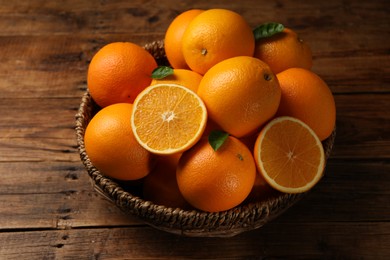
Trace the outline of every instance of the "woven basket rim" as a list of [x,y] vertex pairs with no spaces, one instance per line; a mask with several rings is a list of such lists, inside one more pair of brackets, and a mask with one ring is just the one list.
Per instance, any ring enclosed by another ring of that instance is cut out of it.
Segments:
[[[162,205],[158,205],[133,194],[119,185],[117,181],[104,176],[91,162],[85,150],[84,141],[84,134],[87,125],[95,113],[99,108],[92,98],[87,88],[81,99],[81,102],[77,113],[75,116],[76,124],[75,128],[78,148],[81,160],[85,167],[89,175],[95,190],[104,197],[116,205],[122,210],[127,213],[135,216],[151,226],[164,231],[176,234],[188,236],[215,237],[227,237],[236,235],[243,232],[259,228],[281,214],[291,206],[300,200],[306,193],[294,194],[282,194],[264,201],[243,204],[226,211],[210,213],[194,209],[189,210],[185,209],[167,207]],[[166,59],[163,46],[164,42],[160,40],[146,44],[144,48],[152,54],[157,60]],[[332,135],[323,142],[325,154],[327,159],[329,158],[334,142],[336,132],[334,128]]]

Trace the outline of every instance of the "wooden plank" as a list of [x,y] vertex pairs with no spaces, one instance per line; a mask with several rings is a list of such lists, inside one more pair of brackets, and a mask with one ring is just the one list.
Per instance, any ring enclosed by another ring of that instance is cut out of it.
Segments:
[[[314,64],[312,69],[317,74],[327,83],[331,90],[335,95],[340,94],[349,94],[374,93],[372,94],[390,93],[389,82],[390,84],[390,59],[384,55],[374,54],[371,56],[365,56],[363,49],[361,53],[357,53],[356,56],[352,56],[346,52],[345,53],[346,57],[315,57],[313,62]],[[380,52],[383,50],[375,50],[372,52]]]
[[390,251],[390,235],[388,231],[390,227],[389,222],[381,223],[306,223],[288,224],[275,222],[258,230],[242,234],[232,238],[195,238],[181,237],[156,230],[147,227],[83,229],[77,229],[53,231],[6,232],[0,233],[2,244],[0,248],[0,258],[9,259],[77,259],[118,259],[222,259],[256,259],[260,258],[307,259],[386,259]]
[[[80,98],[70,98],[68,99],[3,99],[0,103],[0,111],[8,111],[1,115],[0,130],[0,161],[42,161],[46,160],[69,161],[79,161],[74,130],[74,117],[79,106]],[[335,95],[337,110],[337,133],[332,158],[390,158],[390,113],[390,94],[366,95]]]
[[92,191],[92,184],[88,175],[81,161],[69,162],[54,162],[44,161],[42,162],[14,162],[0,163],[0,169],[1,175],[0,184],[0,195],[12,195],[27,196],[31,194],[47,194],[48,197],[55,193],[66,194],[64,195],[71,194],[78,192]]
[[336,130],[337,131],[334,149],[332,153],[332,158],[371,158],[375,159],[382,158],[390,158],[390,112],[390,94],[363,94],[361,95],[335,95],[336,106],[337,111]]
[[0,128],[1,138],[6,139],[10,138],[41,139],[39,138],[66,139],[73,138],[75,141],[75,116],[78,110],[81,101],[81,97],[79,98],[34,98],[30,99],[26,98],[12,99],[0,99],[0,108],[3,112],[1,115]]
[[390,161],[382,161],[330,160],[326,167],[325,174],[321,181],[300,201],[278,219],[282,222],[318,222],[316,223],[329,222],[348,221],[352,222],[375,221],[390,221],[390,190]]
[[9,195],[1,195],[0,206],[0,232],[6,230],[41,229],[67,229],[81,227],[116,226],[120,225],[125,226],[142,224],[142,222],[132,216],[124,214],[112,203],[103,198],[92,190],[76,191],[69,190],[62,193],[21,194]]
[[[166,0],[163,5],[157,5],[153,2],[147,2],[139,0],[134,1],[96,2],[82,2],[70,0],[60,4],[48,2],[19,4],[6,2],[2,3],[0,11],[0,21],[4,28],[0,27],[2,34],[37,33],[61,33],[95,31],[103,33],[107,32],[142,31],[160,32],[170,20],[180,12],[193,8],[209,9],[215,7],[231,9],[242,14],[254,26],[261,22],[278,20],[284,23],[297,28],[307,28],[314,27],[324,29],[335,27],[334,20],[341,22],[338,26],[354,28],[372,28],[374,23],[376,28],[386,29],[386,24],[374,22],[379,21],[386,21],[387,15],[387,2],[383,0],[377,0],[369,2],[350,2],[346,3],[335,0],[330,0],[326,2],[299,2],[289,1],[264,5],[254,0],[246,1],[246,6],[234,1],[228,2],[223,1],[210,5],[208,1],[188,2],[180,2],[180,4],[175,0]],[[12,26],[9,21],[13,21]]]
[[[69,5],[63,4],[42,3],[38,5],[26,4],[17,7],[13,4],[5,4],[0,11],[0,46],[3,50],[0,54],[0,79],[1,97],[66,97],[78,95],[86,86],[86,72],[88,63],[95,52],[106,43],[114,41],[132,41],[141,45],[156,39],[162,39],[165,31],[173,17],[181,11],[191,7],[190,3],[183,4],[177,9],[171,9],[169,3],[164,7],[154,7],[145,3],[141,9],[137,3],[122,2],[98,4],[69,1]],[[376,9],[370,8],[371,4],[363,3],[350,3],[347,10],[337,1],[329,1],[326,9],[321,2],[321,12],[312,2],[296,4],[287,3],[274,6],[270,5],[259,7],[254,1],[253,9],[241,8],[239,2],[228,7],[239,12],[254,25],[277,18],[287,25],[297,30],[312,47],[314,58],[314,70],[326,80],[334,93],[365,92],[369,91],[382,92],[390,92],[388,87],[390,71],[387,42],[390,33],[387,29],[386,1],[376,1]],[[332,22],[336,18],[346,22],[336,28]],[[158,22],[150,23],[153,17],[159,17]],[[204,3],[198,7],[206,7]],[[313,11],[321,14],[313,15]],[[259,13],[264,14],[259,19]],[[299,7],[300,13],[296,12]]]
[[[3,62],[0,65],[0,83],[1,97],[15,98],[24,97],[71,97],[80,96],[82,91],[86,90],[86,77],[89,62],[98,49],[110,42],[117,41],[131,41],[141,45],[154,40],[162,39],[164,35],[136,36],[129,34],[122,34],[118,35],[107,35],[103,37],[94,35],[84,36],[28,36],[0,37],[0,47],[4,50],[0,55]],[[332,53],[322,53],[322,50],[329,50],[329,47],[323,46],[317,42],[326,42],[325,36],[318,35],[319,39],[314,39],[313,47],[314,62],[313,71],[322,77],[329,85],[334,93],[389,92],[388,84],[390,80],[390,59],[386,56],[387,49],[382,35],[372,31],[368,36],[381,44],[374,49],[353,49],[355,53],[351,53],[351,49],[344,49],[348,41],[358,42],[360,34],[356,34],[356,40],[341,36],[337,38],[339,42],[335,48],[331,49]],[[27,40],[30,45],[24,45]],[[364,41],[359,45],[365,45]]]
[[23,161],[44,161],[48,160],[65,161],[79,161],[76,138],[74,128],[75,124],[74,117],[77,111],[80,99],[5,99],[0,102],[0,107],[4,113],[1,115],[0,130],[0,161],[8,162]]
[[84,3],[72,0],[67,3],[42,3],[40,6],[35,3],[27,3],[22,7],[10,5],[8,11],[5,6],[0,14],[0,25],[1,35],[15,35],[22,34],[37,35],[66,34],[94,32],[105,33],[109,32],[114,33],[129,32],[133,33],[156,32],[163,30],[164,21],[171,20],[172,13],[165,8],[165,11],[161,11],[161,5],[156,6],[153,2],[148,4],[142,1],[132,2],[97,2],[89,1]]
[[72,135],[69,139],[49,138],[16,138],[0,139],[0,162],[35,162],[51,160],[60,163],[70,161],[81,161],[77,155],[78,151]]
[[0,163],[0,172],[2,173],[0,181],[0,233],[2,230],[31,229],[64,229],[77,227],[96,226],[118,226],[137,225],[141,222],[134,217],[125,214],[117,207],[112,202],[105,199],[93,190],[92,182],[81,162],[45,162],[24,162]]
[[107,43],[115,41],[131,41],[141,45],[150,42],[154,39],[149,36],[136,36],[129,34],[119,34],[121,35],[101,36],[92,35],[88,36],[28,36],[0,37],[0,46],[3,51],[0,54],[2,61],[0,65],[0,98],[49,98],[80,97],[86,88],[87,74],[88,65],[94,54]]
[[[22,163],[17,162],[13,163],[0,163],[0,171],[2,175],[0,183],[0,230],[32,228],[39,229],[77,228],[84,227],[140,225],[141,222],[132,216],[123,214],[116,206],[93,191],[90,180],[81,163],[73,162],[60,163],[54,162]],[[330,160],[327,166],[325,176],[318,185],[299,202],[277,219],[281,223],[297,223],[306,222],[321,223],[349,221],[354,222],[372,222],[389,221],[390,203],[390,192],[388,188],[390,184],[390,162],[383,161]]]
[[[24,97],[71,97],[80,96],[80,93],[86,89],[86,77],[88,64],[94,53],[108,42],[117,41],[132,41],[142,45],[153,40],[153,37],[133,37],[126,35],[114,37],[108,37],[104,39],[97,39],[97,43],[90,43],[94,38],[86,39],[85,46],[80,48],[80,44],[67,44],[73,42],[72,38],[54,37],[39,37],[27,39],[31,42],[30,48],[18,47],[27,40],[22,37],[8,38],[6,43],[0,39],[0,46],[5,50],[13,50],[4,52],[0,55],[3,61],[1,65],[0,81],[1,97],[15,98]],[[365,49],[350,57],[343,57],[348,55],[348,49],[332,57],[315,57],[313,71],[322,77],[329,85],[334,93],[375,92],[389,92],[388,84],[390,80],[390,61],[386,56],[377,54],[367,55]],[[371,52],[384,52],[383,48]],[[57,48],[51,48],[53,44]],[[58,52],[63,53],[58,56]]]
[[[0,259],[121,259],[125,258],[150,259],[212,258],[216,259],[301,258],[310,259],[387,259],[390,254],[389,212],[390,202],[390,161],[390,103],[389,86],[390,64],[388,42],[389,35],[388,0],[356,1],[281,1],[264,4],[258,1],[207,1],[188,1],[166,0],[163,5],[154,1],[133,0],[103,1],[8,1],[0,0],[0,111]],[[184,238],[158,231],[145,225],[133,217],[124,215],[118,208],[95,193],[78,155],[74,131],[74,117],[82,95],[86,88],[86,69],[93,55],[104,44],[114,41],[131,41],[141,44],[157,39],[162,39],[166,28],[175,15],[190,8],[205,8],[222,7],[237,11],[249,20],[251,27],[266,21],[279,21],[296,30],[312,46],[314,57],[314,71],[324,78],[335,94],[338,116],[335,148],[327,165],[325,177],[306,197],[274,221],[260,229],[227,239],[213,238]]]

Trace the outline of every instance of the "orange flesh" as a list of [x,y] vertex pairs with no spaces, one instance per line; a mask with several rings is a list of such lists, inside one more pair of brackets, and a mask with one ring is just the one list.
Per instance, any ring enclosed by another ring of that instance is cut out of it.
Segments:
[[[270,128],[276,128],[271,131],[268,130],[260,148],[267,151],[267,153],[261,153],[261,160],[268,176],[281,186],[294,188],[301,187],[312,181],[317,174],[317,169],[321,159],[321,149],[317,144],[313,136],[307,131],[303,131],[302,126],[295,122],[289,121],[282,124],[275,124]],[[296,133],[293,137],[287,135],[286,133]],[[300,144],[296,144],[298,140]]]
[[198,137],[200,132],[203,132],[205,125],[205,107],[200,104],[200,99],[195,96],[196,94],[179,87],[170,87],[166,87],[154,88],[142,97],[142,102],[138,102],[137,109],[134,114],[134,124],[140,140],[153,150],[169,152],[185,147]]

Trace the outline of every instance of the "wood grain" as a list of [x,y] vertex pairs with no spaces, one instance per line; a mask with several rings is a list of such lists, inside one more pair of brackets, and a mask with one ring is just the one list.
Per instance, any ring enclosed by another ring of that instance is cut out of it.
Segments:
[[[9,259],[18,259],[25,256],[32,257],[29,259],[78,259],[82,258],[89,259],[156,259],[160,258],[173,259],[189,259],[195,257],[201,259],[257,259],[261,256],[265,258],[269,257],[287,259],[295,258],[314,259],[318,258],[335,259],[385,259],[388,255],[388,238],[389,223],[349,223],[350,229],[348,233],[344,233],[345,223],[299,223],[295,225],[291,225],[275,221],[260,230],[252,231],[229,239],[211,238],[187,238],[161,232],[148,227],[81,229],[45,231],[35,231],[11,233],[0,233],[0,240],[5,241],[0,249],[0,255]],[[26,244],[30,246],[22,247],[17,251],[13,250],[22,244]],[[294,234],[299,229],[299,235]]]
[[[81,100],[80,98],[31,98],[15,99],[3,99],[0,105],[0,110],[9,110],[6,114],[2,115],[2,122],[0,126],[0,134],[6,138],[0,138],[0,152],[4,155],[0,157],[0,161],[42,161],[48,159],[60,161],[75,161],[79,160],[74,130],[74,116]],[[331,157],[338,158],[389,158],[390,154],[390,109],[390,95],[376,94],[361,94],[347,95],[335,94],[337,113],[337,134],[334,150]]]
[[[157,0],[79,1],[75,0],[55,1],[32,0],[26,1],[0,1],[0,247],[0,259],[211,259],[387,259],[390,254],[390,159],[390,53],[389,6],[387,0],[358,1],[347,0],[309,1],[267,1],[263,0],[233,1],[199,1]],[[264,22],[277,21],[297,31],[312,48],[314,61],[313,70],[326,81],[334,94],[337,108],[336,142],[323,178],[319,184],[287,212],[258,230],[247,232],[231,238],[192,238],[176,236],[150,227],[134,217],[126,215],[114,205],[96,193],[80,160],[75,137],[75,116],[82,96],[87,88],[86,75],[89,63],[95,53],[107,43],[117,41],[130,41],[143,45],[154,40],[163,39],[166,28],[176,15],[191,8],[227,8],[242,14],[252,28]]]
[[[138,225],[142,222],[133,217],[124,215],[117,207],[94,192],[89,178],[82,165],[76,162],[63,163],[39,162],[34,164],[17,162],[8,164],[0,163],[0,169],[2,173],[2,184],[0,188],[0,230],[12,230],[56,228],[74,228],[106,226],[119,226]],[[362,161],[329,160],[323,180],[297,204],[277,219],[281,222],[294,224],[304,222],[342,222],[346,221],[357,222],[369,221],[370,222],[385,221],[390,208],[390,193],[388,189],[390,182],[387,174],[390,170],[390,164],[386,161]],[[377,183],[383,184],[379,187]]]

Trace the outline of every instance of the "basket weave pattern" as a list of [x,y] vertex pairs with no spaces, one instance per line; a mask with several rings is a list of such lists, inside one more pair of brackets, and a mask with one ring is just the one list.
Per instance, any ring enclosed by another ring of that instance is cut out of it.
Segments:
[[[153,202],[147,201],[138,196],[133,195],[130,190],[126,190],[113,180],[101,174],[92,164],[85,150],[84,141],[84,135],[87,125],[99,108],[90,95],[87,90],[83,96],[81,102],[76,118],[76,136],[81,160],[86,168],[96,191],[115,204],[126,213],[136,216],[148,224],[158,229],[177,234],[188,236],[196,236],[205,237],[209,236],[220,237],[227,237],[236,235],[245,231],[256,229],[262,226],[279,215],[302,198],[304,194],[284,194],[266,201],[249,203],[241,205],[229,210],[215,213],[211,213],[195,210],[187,210],[176,208],[172,208],[154,204]],[[152,54],[160,65],[167,63],[163,45],[163,41],[157,41],[147,44],[143,47]],[[335,138],[335,130],[332,135],[323,142],[326,158],[329,158]]]

